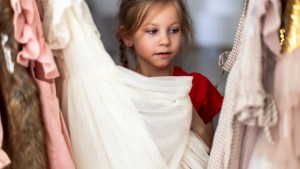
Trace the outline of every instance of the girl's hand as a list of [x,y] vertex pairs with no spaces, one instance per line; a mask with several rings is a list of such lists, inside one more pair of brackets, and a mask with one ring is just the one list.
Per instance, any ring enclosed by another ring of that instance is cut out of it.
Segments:
[[191,130],[193,131],[200,136],[205,143],[206,143],[209,148],[211,148],[213,140],[214,132],[213,124],[214,123],[210,122],[206,124],[205,124],[201,117],[198,115],[195,109],[193,109],[193,115],[192,119]]
[[196,132],[200,137],[202,133],[204,133],[205,128],[205,124],[201,117],[198,115],[195,109],[193,109],[192,120],[191,129],[195,132]]

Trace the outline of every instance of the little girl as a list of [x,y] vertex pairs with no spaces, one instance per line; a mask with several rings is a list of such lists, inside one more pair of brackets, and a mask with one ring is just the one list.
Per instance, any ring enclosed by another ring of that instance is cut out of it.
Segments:
[[197,133],[206,143],[211,148],[213,137],[213,126],[212,119],[220,110],[223,98],[206,77],[198,73],[187,73],[179,67],[174,67],[172,63],[173,59],[180,53],[181,49],[188,47],[191,43],[193,35],[192,21],[185,0],[122,0],[120,6],[118,15],[119,23],[119,30],[117,34],[120,44],[120,61],[123,66],[129,68],[129,60],[127,56],[128,50],[135,56],[136,64],[133,69],[137,72],[148,77],[163,76],[193,76],[193,85],[190,92],[190,96],[194,109],[198,113],[193,113],[193,119],[191,129]]
[[[171,61],[178,54],[181,44],[181,33],[187,39],[191,39],[190,26],[183,26],[190,24],[185,19],[187,11],[184,7],[183,1],[173,1],[129,0],[121,2],[120,14],[121,22],[119,36],[123,42],[120,48],[126,49],[132,48],[139,61],[134,72],[121,66],[117,66],[105,49],[84,0],[68,1],[55,1],[49,0],[44,2],[45,17],[50,20],[44,20],[45,36],[56,51],[59,58],[63,58],[60,65],[64,65],[62,74],[66,76],[63,80],[63,93],[62,106],[68,121],[73,150],[77,169],[196,169],[206,169],[208,158],[208,148],[201,138],[190,130],[192,118],[192,107],[191,100],[188,95],[192,85],[192,77],[176,77],[168,76],[177,71],[171,67]],[[148,76],[164,76],[162,77],[146,77]]]

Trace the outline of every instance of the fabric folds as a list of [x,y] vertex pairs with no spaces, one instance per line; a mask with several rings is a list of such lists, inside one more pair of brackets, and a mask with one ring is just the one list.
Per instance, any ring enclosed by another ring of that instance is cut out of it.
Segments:
[[116,65],[106,51],[100,39],[100,35],[93,22],[89,11],[84,1],[44,1],[43,5],[45,12],[43,25],[49,45],[63,62],[64,75],[62,88],[63,104],[63,112],[67,118],[77,169],[89,168],[130,169],[151,169],[204,168],[208,158],[206,145],[194,134],[190,133],[190,127],[192,115],[192,105],[188,95],[191,85],[191,77],[161,77],[153,78],[145,77],[132,71]]
[[[23,66],[28,67],[31,73],[31,77],[35,82],[39,90],[39,97],[41,105],[41,115],[43,119],[45,130],[45,145],[47,152],[47,160],[50,169],[59,169],[64,168],[71,169],[75,169],[74,159],[70,139],[60,109],[58,99],[56,95],[55,78],[59,76],[58,70],[51,50],[48,44],[46,43],[44,38],[41,20],[39,13],[37,4],[35,0],[11,0],[11,4],[14,11],[14,33],[15,39],[24,46],[17,56],[17,62]],[[40,12],[44,12],[43,11],[40,6]]]

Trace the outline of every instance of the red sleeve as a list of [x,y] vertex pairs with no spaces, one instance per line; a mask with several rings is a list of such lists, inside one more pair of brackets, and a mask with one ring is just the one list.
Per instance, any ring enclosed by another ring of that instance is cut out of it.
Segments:
[[193,79],[193,84],[192,88],[190,92],[190,97],[194,106],[198,113],[205,123],[212,121],[213,117],[217,115],[221,108],[223,100],[223,98],[217,90],[206,77],[200,74],[196,73],[192,73]]
[[188,73],[183,70],[179,67],[174,67],[173,75],[176,76],[193,76],[192,84],[193,83],[191,90],[189,94],[193,105],[196,110],[200,116],[204,121],[206,123],[210,122],[213,118],[213,117],[217,115],[221,108],[223,100],[223,98],[217,90],[206,77],[198,73]]

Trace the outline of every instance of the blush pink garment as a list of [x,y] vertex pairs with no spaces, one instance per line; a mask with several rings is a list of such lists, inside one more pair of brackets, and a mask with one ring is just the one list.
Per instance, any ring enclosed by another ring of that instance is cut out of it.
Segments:
[[45,132],[46,137],[47,151],[49,167],[51,169],[76,169],[74,159],[70,139],[68,134],[62,114],[59,108],[59,103],[58,99],[56,95],[56,89],[55,84],[53,79],[50,83],[45,81],[39,80],[35,77],[35,81],[40,91],[40,97],[42,108],[44,124],[46,128],[46,134]]
[[[16,40],[23,45],[23,49],[19,53],[17,57],[17,62],[26,67],[30,66],[32,71],[32,75],[40,91],[40,99],[42,107],[42,115],[45,127],[45,135],[47,154],[49,169],[76,169],[70,140],[59,106],[59,103],[56,94],[56,90],[54,80],[59,74],[57,67],[54,61],[53,55],[48,45],[44,40],[41,21],[37,5],[35,0],[11,0],[11,4],[14,11],[14,32]],[[45,80],[38,80],[43,78]],[[37,79],[36,74],[39,79]]]
[[2,149],[3,134],[3,130],[2,126],[1,117],[0,118],[0,169],[1,169],[7,166],[11,162],[8,156]]
[[[297,48],[290,52],[284,54],[280,53],[280,42],[278,32],[282,18],[279,6],[278,8],[279,2],[274,0],[272,4],[278,4],[269,10],[268,13],[264,19],[266,27],[263,32],[263,36],[266,47],[271,50],[267,52],[267,57],[273,57],[276,64],[273,69],[274,73],[274,81],[267,86],[270,88],[275,88],[273,93],[279,114],[279,120],[276,126],[271,131],[274,143],[271,144],[264,135],[258,135],[258,139],[256,144],[249,169],[257,169],[261,168],[266,169],[300,169],[300,148],[299,144],[300,140],[300,124],[299,122],[300,116],[299,112],[300,108],[300,82],[299,78],[300,68],[299,66],[300,62],[300,48]],[[262,1],[256,1],[259,3]],[[266,76],[270,76],[270,73]]]
[[[274,89],[274,97],[277,105],[278,111],[280,116],[278,124],[271,130],[274,143],[272,144],[268,141],[264,135],[258,135],[258,140],[255,146],[254,152],[251,160],[249,169],[300,169],[300,148],[299,144],[300,140],[300,124],[299,122],[300,116],[299,112],[300,108],[300,90],[299,86],[300,82],[299,77],[300,70],[299,66],[300,62],[299,53],[300,55],[300,49],[296,48],[295,50],[289,53],[280,55],[278,54],[277,62],[275,70]],[[277,41],[272,41],[274,42],[269,42],[270,45]]]
[[47,79],[51,79],[59,76],[59,75],[53,56],[49,47],[45,42],[43,34],[42,27],[36,1],[32,0],[11,0],[11,4],[14,11],[14,34],[15,38],[19,43],[23,44],[23,49],[18,53],[17,60],[18,63],[26,67],[28,67],[30,60],[34,60],[40,62],[43,68],[44,76]]

